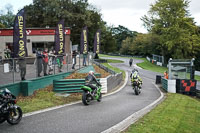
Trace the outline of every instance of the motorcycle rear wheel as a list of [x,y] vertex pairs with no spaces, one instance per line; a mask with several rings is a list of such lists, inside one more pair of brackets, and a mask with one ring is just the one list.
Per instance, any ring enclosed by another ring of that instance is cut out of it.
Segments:
[[99,102],[101,102],[102,98],[102,93],[100,93],[100,95],[98,99],[96,100]]
[[89,93],[85,92],[83,92],[82,97],[82,101],[84,105],[89,105],[91,100],[91,97]]
[[[12,125],[18,124],[21,120],[22,118],[22,111],[20,107],[17,107],[17,108],[10,110],[7,118],[7,122]],[[15,117],[17,118],[14,118]]]

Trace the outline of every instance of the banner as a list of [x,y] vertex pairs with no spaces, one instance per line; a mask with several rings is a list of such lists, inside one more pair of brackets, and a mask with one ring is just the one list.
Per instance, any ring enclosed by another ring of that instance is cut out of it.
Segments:
[[65,44],[64,29],[64,19],[62,20],[57,24],[55,32],[55,50],[56,54],[58,54],[59,55],[64,53],[65,51],[64,50]]
[[94,42],[94,53],[95,53],[99,54],[100,52],[100,42],[101,32],[102,31],[98,30],[95,35]]
[[88,33],[87,35],[88,30],[87,27],[84,27],[81,34],[81,43],[80,41],[81,48],[81,52],[80,50],[81,54],[87,54],[88,50]]
[[14,57],[26,57],[27,55],[26,40],[26,33],[25,18],[25,13],[24,9],[23,9],[19,11],[15,18],[14,23],[13,39],[14,55]]

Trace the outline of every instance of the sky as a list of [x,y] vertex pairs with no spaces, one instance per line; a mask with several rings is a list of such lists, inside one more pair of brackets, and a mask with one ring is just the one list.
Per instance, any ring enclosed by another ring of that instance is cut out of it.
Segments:
[[[150,4],[154,4],[156,0],[88,0],[91,4],[98,8],[102,14],[104,22],[105,20],[109,26],[113,25],[114,26],[122,25],[122,26],[126,27],[131,30],[143,33],[146,33],[147,31],[143,26],[143,22],[139,19],[146,14],[150,8]],[[5,9],[5,5],[9,4],[13,5],[14,13],[16,13],[26,5],[31,4],[33,0],[0,0],[1,1],[0,10],[1,10]],[[193,17],[195,22],[199,25],[200,25],[200,9],[199,0],[190,0],[190,7],[188,8],[192,17]]]

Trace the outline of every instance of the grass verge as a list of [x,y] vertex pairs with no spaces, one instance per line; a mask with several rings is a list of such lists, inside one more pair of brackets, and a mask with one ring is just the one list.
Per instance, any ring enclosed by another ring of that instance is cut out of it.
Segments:
[[124,133],[134,133],[132,132],[139,133],[196,133],[200,131],[200,103],[199,99],[191,98],[191,97],[180,94],[174,94],[168,93],[167,96],[166,100],[164,101],[144,117],[134,124],[129,127]]
[[138,66],[144,69],[156,72],[162,73],[163,74],[167,69],[168,71],[167,67],[164,67],[158,66],[149,62],[147,59],[144,58],[141,60],[145,61],[141,63],[137,63],[137,67]]
[[25,113],[26,113],[43,109],[51,107],[65,104],[80,100],[81,100],[81,94],[79,93],[69,95],[71,96],[65,97],[57,96],[56,97],[55,92],[52,91],[53,86],[52,85],[43,89],[35,91],[33,95],[26,97],[18,97],[17,101],[17,105],[19,105],[22,109],[24,114]]

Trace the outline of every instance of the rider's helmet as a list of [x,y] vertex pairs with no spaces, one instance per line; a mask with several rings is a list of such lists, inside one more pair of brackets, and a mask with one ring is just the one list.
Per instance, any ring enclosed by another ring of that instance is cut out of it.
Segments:
[[94,75],[94,72],[93,71],[89,71],[89,75]]
[[131,73],[138,72],[138,70],[134,68],[132,71],[133,72]]

